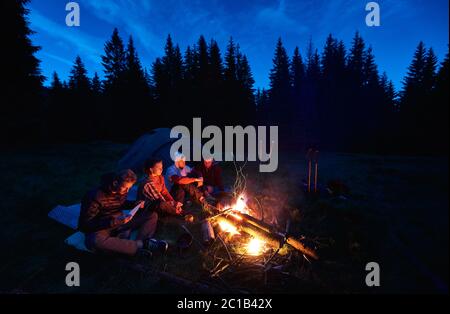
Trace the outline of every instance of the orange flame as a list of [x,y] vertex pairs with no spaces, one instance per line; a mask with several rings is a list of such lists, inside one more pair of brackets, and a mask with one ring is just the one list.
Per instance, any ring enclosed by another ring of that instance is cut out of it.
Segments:
[[237,231],[237,227],[225,220],[221,219],[217,221],[222,231],[226,232],[232,234],[230,235],[240,234],[238,230]]
[[253,238],[247,243],[246,247],[246,251],[248,255],[257,256],[263,253],[264,247],[264,242],[261,240],[257,238]]

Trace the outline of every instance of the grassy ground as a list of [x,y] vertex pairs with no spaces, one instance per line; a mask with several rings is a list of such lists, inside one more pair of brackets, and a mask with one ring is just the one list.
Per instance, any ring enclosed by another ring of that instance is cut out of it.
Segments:
[[[440,292],[448,283],[448,158],[393,157],[331,153],[322,154],[320,160],[320,182],[324,187],[329,180],[339,179],[351,189],[347,201],[324,194],[319,198],[306,197],[301,190],[301,181],[305,174],[305,159],[300,155],[280,153],[280,168],[275,174],[259,174],[254,164],[246,166],[248,192],[276,196],[279,208],[272,214],[282,226],[286,218],[294,220],[293,231],[317,239],[322,261],[304,266],[296,284],[297,291],[340,292]],[[78,202],[86,190],[96,185],[101,174],[115,169],[118,160],[128,148],[125,144],[97,143],[85,145],[71,145],[7,152],[0,154],[0,170],[2,174],[1,209],[1,225],[0,234],[3,240],[2,261],[0,265],[0,292],[13,293],[51,293],[90,292],[99,293],[118,292],[145,293],[184,292],[183,288],[157,280],[153,273],[141,274],[117,265],[111,258],[80,253],[64,245],[63,240],[74,231],[55,222],[46,216],[56,204],[69,205]],[[168,256],[153,260],[154,268],[191,279],[203,278],[203,258],[194,245],[190,250],[181,256],[176,252],[170,252]],[[381,269],[381,288],[370,289],[365,286],[365,264],[372,261],[379,262]],[[81,288],[70,288],[65,285],[65,264],[72,260],[81,265]],[[174,240],[182,231],[176,219],[162,219],[157,236]],[[225,172],[226,180],[230,185],[234,179],[234,168],[227,166]],[[199,231],[193,228],[194,236]],[[267,213],[269,221],[271,213]]]

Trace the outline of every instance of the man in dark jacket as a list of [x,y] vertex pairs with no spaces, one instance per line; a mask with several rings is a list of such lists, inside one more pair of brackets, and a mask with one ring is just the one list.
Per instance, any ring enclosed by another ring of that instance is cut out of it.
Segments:
[[202,163],[198,165],[194,168],[193,173],[198,177],[203,178],[203,185],[201,188],[205,196],[209,196],[224,191],[224,187],[222,179],[222,171],[221,167],[217,164],[215,164],[213,159],[207,159],[205,158]]
[[[86,245],[90,250],[114,253],[120,253],[128,255],[135,255],[139,250],[143,249],[153,251],[165,251],[168,244],[164,241],[159,241],[152,238],[156,228],[158,217],[156,213],[144,210],[144,202],[141,203],[141,209],[133,216],[123,214],[122,210],[130,209],[137,205],[136,202],[128,201],[127,197],[129,190],[138,179],[132,170],[124,170],[105,179],[100,187],[87,193],[83,199],[81,205],[81,210],[79,220],[79,228],[86,236]],[[138,230],[138,234],[136,240],[128,240],[131,230]]]

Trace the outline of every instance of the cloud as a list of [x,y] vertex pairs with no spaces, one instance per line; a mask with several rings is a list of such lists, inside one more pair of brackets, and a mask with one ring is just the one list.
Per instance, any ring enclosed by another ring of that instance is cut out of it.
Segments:
[[153,7],[151,1],[141,0],[137,1],[125,0],[110,0],[106,1],[102,0],[92,0],[85,3],[91,8],[91,12],[98,18],[114,26],[119,28],[123,27],[125,31],[133,36],[145,48],[148,53],[155,55],[160,54],[160,48],[163,42],[163,37],[157,35],[151,29],[151,25],[149,25],[149,16]]
[[265,7],[260,10],[257,16],[260,22],[271,26],[276,28],[281,31],[285,32],[290,31],[296,33],[302,34],[308,31],[309,29],[308,27],[298,22],[298,20],[290,17],[287,12],[285,0],[279,0],[277,7]]
[[45,52],[40,53],[44,56],[48,57],[55,60],[70,66],[74,65],[73,64],[73,62],[69,60],[53,54],[46,52]]
[[44,16],[38,10],[34,9],[30,11],[30,20],[32,29],[36,30],[39,32],[45,33],[57,40],[61,40],[67,43],[71,46],[74,47],[77,53],[85,55],[93,62],[98,62],[100,54],[102,50],[102,39],[96,38],[86,34],[74,27],[68,27],[63,23],[57,23]]

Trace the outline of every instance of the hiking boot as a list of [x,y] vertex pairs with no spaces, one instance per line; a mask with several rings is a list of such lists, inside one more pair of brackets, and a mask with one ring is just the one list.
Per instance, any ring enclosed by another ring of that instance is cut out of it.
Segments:
[[143,248],[148,250],[151,252],[155,252],[164,253],[166,252],[168,248],[168,244],[166,241],[154,239],[147,239],[143,241]]

